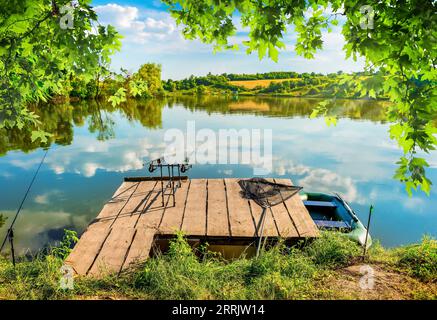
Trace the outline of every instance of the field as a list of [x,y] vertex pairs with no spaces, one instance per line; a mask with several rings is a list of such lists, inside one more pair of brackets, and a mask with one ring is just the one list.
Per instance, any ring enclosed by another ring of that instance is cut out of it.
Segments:
[[230,84],[238,86],[244,87],[247,89],[253,89],[257,87],[264,87],[262,88],[268,87],[271,82],[278,82],[291,81],[295,81],[299,80],[295,78],[290,78],[288,79],[275,79],[255,80],[245,80],[233,81],[229,81]]

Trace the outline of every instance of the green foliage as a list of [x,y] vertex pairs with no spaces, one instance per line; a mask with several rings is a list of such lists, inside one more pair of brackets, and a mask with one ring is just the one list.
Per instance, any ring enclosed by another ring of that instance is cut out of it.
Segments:
[[74,19],[72,29],[64,28],[60,20],[66,18],[60,9],[65,5],[71,5],[69,0],[13,0],[2,3],[0,17],[0,128],[12,129],[16,127],[34,126],[34,139],[39,139],[44,143],[46,135],[41,129],[38,120],[29,110],[29,104],[41,101],[46,101],[55,94],[62,93],[65,87],[69,85],[69,78],[79,77],[87,83],[97,75],[105,73],[109,65],[111,55],[120,48],[120,37],[112,26],[106,27],[102,26],[94,27],[97,17],[91,6],[89,0],[79,0],[76,7],[72,11]]
[[[145,94],[146,90],[148,94],[153,96],[159,94],[162,89],[161,78],[161,66],[157,64],[151,63],[146,63],[141,66],[137,72],[137,73],[133,74],[132,79],[136,83],[138,88],[140,83]],[[140,95],[144,93],[142,92],[140,92]]]
[[360,248],[357,244],[340,233],[334,232],[322,232],[320,237],[304,249],[304,250],[316,265],[332,268],[345,266],[350,263],[354,258],[358,257],[361,252]]
[[221,90],[230,90],[237,91],[241,90],[241,88],[228,83],[229,79],[226,74],[218,75],[213,75],[209,73],[205,76],[199,76],[197,77],[192,75],[188,78],[180,80],[171,80],[163,81],[162,85],[164,89],[171,92],[189,90],[193,90],[197,93],[202,94],[207,92],[205,87]]
[[437,282],[437,240],[433,239],[429,237],[424,237],[420,244],[408,246],[399,250],[398,254],[399,258],[398,264],[402,267],[407,269],[412,275],[424,281],[431,281]]
[[148,88],[147,81],[141,80],[133,80],[129,82],[129,84],[130,94],[134,97],[140,97],[147,94],[148,90]]
[[108,102],[110,102],[111,103],[113,107],[117,106],[121,103],[126,101],[126,89],[122,87],[117,90],[117,91],[114,95],[108,98]]
[[[437,35],[436,2],[432,0],[389,1],[371,0],[365,2],[353,0],[314,0],[293,2],[281,1],[252,1],[164,0],[177,23],[183,25],[183,34],[189,39],[197,38],[204,42],[213,44],[215,49],[235,48],[228,43],[228,38],[236,34],[235,18],[239,19],[242,26],[249,29],[249,40],[243,42],[249,53],[257,51],[260,59],[267,55],[276,62],[278,58],[278,50],[284,48],[283,37],[292,28],[297,35],[295,47],[296,53],[307,58],[313,58],[316,51],[322,48],[322,31],[338,24],[337,16],[341,15],[345,20],[341,31],[346,41],[344,48],[346,56],[356,59],[361,56],[365,58],[367,72],[379,70],[380,76],[364,82],[353,76],[348,78],[351,92],[364,96],[375,97],[379,95],[388,96],[393,103],[387,114],[392,122],[391,136],[404,150],[404,157],[408,163],[396,175],[405,185],[408,192],[418,187],[428,193],[431,184],[425,173],[425,165],[414,156],[420,150],[427,152],[435,149],[437,143],[434,118],[437,113],[437,73],[436,68],[437,54],[435,43]],[[363,14],[359,11],[362,5],[369,5],[374,12],[373,28],[363,27]],[[323,13],[329,6],[331,13]]]
[[79,240],[75,231],[69,230],[64,229],[64,234],[63,238],[58,246],[52,248],[51,254],[55,257],[65,260],[70,253],[73,247],[77,242]]

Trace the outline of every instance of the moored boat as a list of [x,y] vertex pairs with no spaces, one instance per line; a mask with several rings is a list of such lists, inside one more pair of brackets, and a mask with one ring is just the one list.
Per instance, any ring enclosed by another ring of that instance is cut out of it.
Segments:
[[[346,236],[364,246],[366,239],[366,228],[359,219],[350,205],[337,194],[315,193],[302,193],[301,196],[305,206],[309,212],[317,227],[322,230],[335,231],[339,231]],[[371,247],[372,241],[371,237],[369,233],[367,241],[367,247]]]

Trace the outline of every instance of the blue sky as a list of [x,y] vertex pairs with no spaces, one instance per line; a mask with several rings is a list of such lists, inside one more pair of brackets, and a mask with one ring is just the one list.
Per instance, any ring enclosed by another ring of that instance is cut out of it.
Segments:
[[[222,73],[251,73],[277,71],[318,72],[327,73],[341,70],[346,72],[363,70],[363,61],[355,62],[351,59],[345,61],[345,55],[342,49],[344,42],[339,27],[334,28],[332,32],[323,34],[324,44],[324,49],[316,55],[316,60],[307,60],[297,55],[293,52],[295,36],[291,31],[285,36],[286,49],[280,52],[278,64],[266,58],[260,61],[256,53],[247,56],[243,45],[239,51],[227,51],[214,53],[211,45],[203,44],[198,40],[190,41],[184,39],[180,33],[181,27],[177,26],[166,10],[166,6],[158,0],[132,0],[128,1],[114,0],[96,0],[91,2],[99,16],[100,23],[114,25],[124,37],[122,50],[113,57],[112,68],[117,71],[122,67],[133,72],[137,70],[140,65],[146,62],[153,62],[162,64],[162,79],[180,79],[192,75],[203,75],[211,72],[215,74]],[[247,31],[239,25],[236,19],[238,32],[236,36],[229,40],[233,43],[240,43],[247,38]]]

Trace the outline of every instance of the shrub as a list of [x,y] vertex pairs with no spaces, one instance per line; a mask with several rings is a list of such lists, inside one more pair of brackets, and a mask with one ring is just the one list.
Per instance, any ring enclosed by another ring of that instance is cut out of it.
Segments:
[[356,257],[360,254],[360,246],[339,232],[330,232],[326,231],[321,233],[321,236],[303,249],[313,261],[316,264],[323,267],[334,268],[345,266],[351,263],[352,259]]
[[418,278],[423,281],[437,281],[437,240],[431,238],[426,236],[422,240],[421,244],[411,245],[399,250],[399,260],[398,264],[402,267],[407,269],[410,274]]

